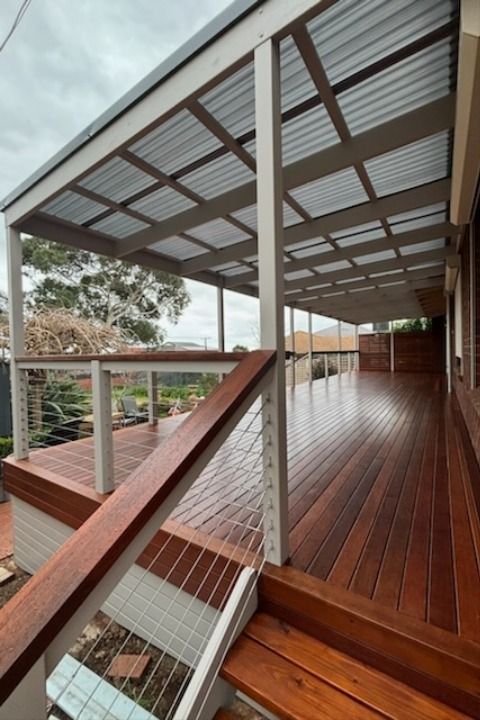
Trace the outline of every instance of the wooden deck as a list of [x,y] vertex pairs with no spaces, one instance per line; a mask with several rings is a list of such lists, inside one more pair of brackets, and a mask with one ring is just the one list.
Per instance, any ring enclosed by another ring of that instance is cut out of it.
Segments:
[[[291,562],[293,567],[384,606],[480,643],[480,477],[456,403],[445,395],[441,376],[376,372],[347,374],[291,389],[288,398],[289,507]],[[227,448],[194,485],[195,493],[177,512],[177,521],[206,533],[253,547],[259,542],[254,533],[238,529],[237,519],[245,521],[245,488],[237,488],[232,467],[239,464],[235,452]],[[92,443],[87,440],[33,453],[28,465],[32,474],[48,471],[49,480],[55,477],[70,489],[84,487],[77,525],[94,510]],[[121,469],[116,482],[122,482],[131,470],[182,421],[182,417],[159,423],[157,430],[141,426],[115,432],[116,465]],[[249,526],[256,527],[259,491],[253,482],[248,494]],[[71,507],[64,513],[74,515],[77,509]],[[71,454],[80,449],[80,459]]]

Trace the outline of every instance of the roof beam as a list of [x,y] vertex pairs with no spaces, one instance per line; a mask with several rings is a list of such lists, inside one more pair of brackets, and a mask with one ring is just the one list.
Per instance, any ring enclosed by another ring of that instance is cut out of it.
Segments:
[[[382,198],[374,202],[369,202],[326,215],[307,223],[302,223],[286,228],[284,232],[285,247],[302,241],[343,230],[377,220],[381,217],[400,213],[448,200],[450,195],[450,179],[444,179]],[[210,254],[205,253],[201,256],[185,261],[182,266],[183,275],[191,275],[215,265],[231,262],[257,253],[257,240],[248,240],[225,248]]]
[[[336,144],[284,168],[284,189],[289,190],[339,171],[361,162],[393,150],[454,126],[454,93],[431,103],[357,135],[349,141]],[[256,199],[256,181],[251,181],[239,187],[198,206],[188,210],[131,236],[123,242],[119,253],[123,256],[137,249],[147,246],[255,203]]]
[[[388,250],[397,250],[402,247],[430,240],[456,236],[461,232],[459,228],[447,222],[421,228],[381,239],[368,241],[343,248],[333,249],[325,252],[312,255],[285,263],[285,272],[290,272],[322,266],[340,260],[350,260],[366,254],[375,253]],[[255,271],[251,271],[225,279],[225,288],[232,288],[238,285],[251,282],[257,280],[259,274]],[[289,250],[294,253],[294,249]]]
[[425,252],[416,253],[383,261],[379,261],[335,271],[285,282],[285,291],[305,288],[329,282],[332,283],[352,278],[361,277],[375,273],[387,272],[392,270],[401,269],[429,262],[433,262],[442,260],[455,253],[455,248],[450,246]]
[[86,130],[83,137],[77,139],[75,151],[14,201],[7,210],[7,224],[16,225],[72,183],[76,182],[182,108],[193,98],[200,97],[243,64],[252,54],[258,43],[270,37],[280,37],[291,31],[293,27],[319,14],[334,4],[335,0],[271,0],[266,0],[259,9],[246,14],[225,31],[217,25],[213,28],[213,36],[207,44],[203,35],[191,40],[187,50],[181,48],[154,71],[156,85],[144,95],[132,102],[131,96],[123,97],[123,108],[117,110],[117,115],[108,123],[103,116]]
[[294,306],[300,309],[307,306],[314,307],[341,307],[355,303],[373,300],[383,297],[391,298],[409,295],[417,289],[422,289],[434,287],[442,287],[442,283],[441,278],[431,278],[404,283],[401,285],[381,287],[356,293],[348,293],[342,296],[329,297],[313,299],[311,303],[306,301]]
[[365,288],[382,287],[382,283],[395,282],[400,281],[404,283],[427,282],[434,281],[442,284],[444,279],[444,270],[443,266],[435,266],[437,267],[423,268],[394,275],[382,277],[362,279],[344,284],[301,290],[294,294],[292,293],[286,296],[287,302],[301,302],[305,298],[314,296],[319,298],[331,296],[335,292],[349,293],[353,290],[361,290]]

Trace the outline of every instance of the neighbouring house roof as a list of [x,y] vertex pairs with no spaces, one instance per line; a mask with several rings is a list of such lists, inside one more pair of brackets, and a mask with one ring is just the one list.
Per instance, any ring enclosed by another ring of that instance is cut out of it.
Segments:
[[363,0],[303,0],[298,5],[290,0],[238,1],[129,93],[3,203],[8,222],[29,233],[254,296],[258,295],[258,258],[256,192],[256,134],[254,53],[261,40],[273,36],[280,48],[284,196],[285,304],[354,323],[425,315],[425,291],[444,285],[446,259],[454,253],[459,228],[448,221],[457,68],[458,0]]
[[[317,334],[312,334],[312,346],[314,352],[338,351],[338,336],[321,336]],[[296,331],[294,335],[295,337],[295,352],[301,354],[305,354],[309,352],[308,332],[302,331]],[[354,335],[342,336],[342,350],[354,350]],[[290,334],[285,339],[285,349],[292,352],[292,339]]]

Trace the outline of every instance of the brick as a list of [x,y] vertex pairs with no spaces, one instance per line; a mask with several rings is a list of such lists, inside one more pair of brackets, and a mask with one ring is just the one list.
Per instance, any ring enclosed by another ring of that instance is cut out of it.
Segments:
[[122,654],[114,660],[108,672],[109,676],[117,678],[124,678],[128,677],[134,679],[138,679],[142,677],[151,660],[151,656],[146,654],[142,655]]

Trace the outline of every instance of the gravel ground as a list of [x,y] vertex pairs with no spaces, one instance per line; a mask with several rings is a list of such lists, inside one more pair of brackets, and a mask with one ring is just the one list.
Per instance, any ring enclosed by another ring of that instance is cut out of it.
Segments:
[[[131,680],[123,687],[123,680],[107,677],[107,680],[148,710],[153,710],[155,717],[164,720],[173,704],[177,705],[183,693],[185,681],[189,672],[187,666],[166,655],[151,645],[146,651],[151,658],[143,677],[138,680]],[[110,625],[108,616],[99,612],[70,650],[70,654],[101,676],[107,671],[111,662],[119,650],[123,654],[142,654],[146,642],[134,635],[129,636],[128,631],[113,621]],[[15,577],[0,587],[0,608],[4,606],[29,579],[30,575],[17,567],[14,562],[12,555],[0,561],[0,566],[15,573]],[[240,720],[263,720],[263,717],[241,701],[236,700],[233,709]],[[54,713],[58,720],[70,720],[69,716],[56,706],[51,706],[49,711]],[[152,672],[146,691],[142,693],[142,688]],[[156,703],[160,694],[162,699]]]

